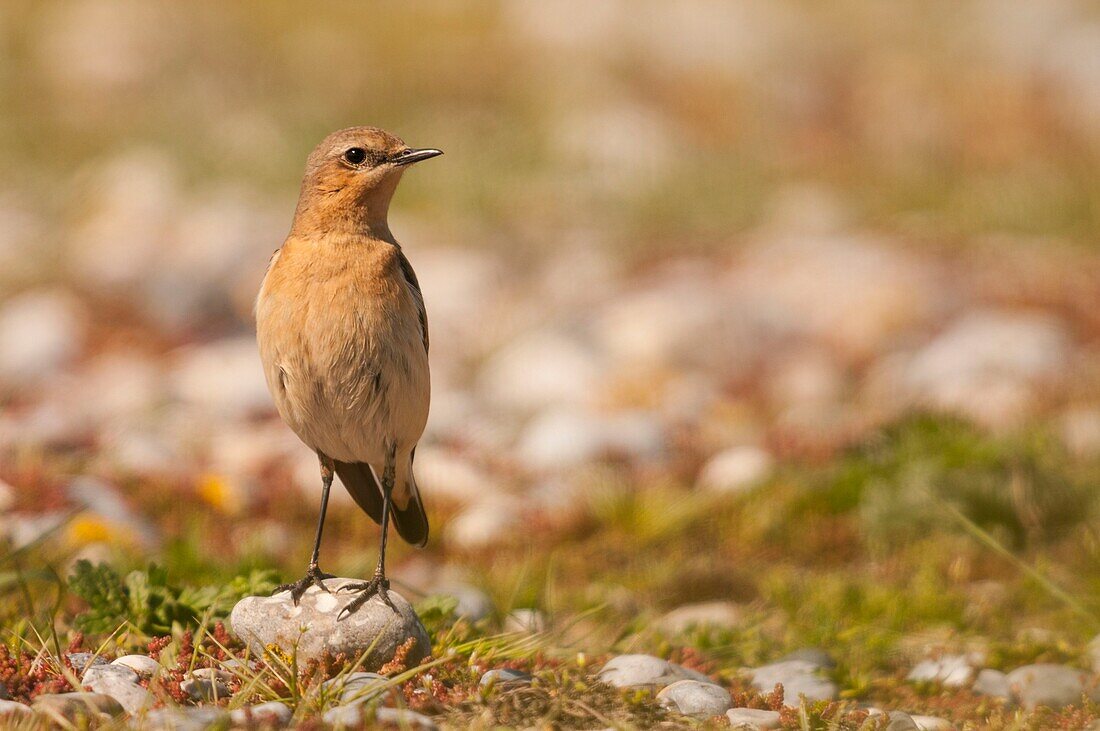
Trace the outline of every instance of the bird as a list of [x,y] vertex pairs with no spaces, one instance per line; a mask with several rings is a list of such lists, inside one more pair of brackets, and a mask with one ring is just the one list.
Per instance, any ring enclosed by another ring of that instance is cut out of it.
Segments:
[[272,256],[258,294],[255,309],[257,340],[266,381],[281,419],[318,457],[321,482],[320,510],[311,558],[304,578],[276,588],[274,593],[289,591],[295,606],[310,586],[329,592],[323,580],[335,578],[319,569],[320,546],[334,473],[360,508],[382,527],[377,563],[372,579],[340,586],[340,590],[358,593],[342,610],[339,619],[351,615],[376,594],[395,612],[384,567],[390,521],[404,541],[421,548],[428,540],[428,521],[413,473],[414,452],[426,425],[430,400],[428,323],[422,291],[412,266],[389,227],[388,208],[403,174],[409,166],[443,154],[436,148],[411,148],[399,138],[376,127],[356,126],[330,133],[309,155],[289,235]]

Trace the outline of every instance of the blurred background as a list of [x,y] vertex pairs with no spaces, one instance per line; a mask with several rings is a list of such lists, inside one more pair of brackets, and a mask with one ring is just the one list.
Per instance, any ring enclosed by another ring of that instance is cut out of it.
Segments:
[[[673,634],[702,616],[726,634],[694,636],[695,647],[747,663],[813,642],[844,649],[857,688],[860,668],[896,667],[931,646],[977,647],[994,659],[1072,658],[1096,627],[1100,570],[1096,496],[1100,447],[1100,8],[1086,1],[885,3],[570,1],[290,4],[11,0],[0,7],[0,293],[0,497],[7,569],[64,571],[79,556],[135,567],[156,559],[181,581],[222,581],[252,567],[276,567],[289,580],[305,569],[319,495],[316,459],[276,417],[259,365],[250,309],[269,258],[288,231],[306,154],[332,129],[372,124],[447,153],[405,176],[390,221],[422,281],[432,336],[433,413],[416,464],[435,533],[426,552],[397,548],[392,573],[404,592],[452,591],[470,614],[536,607],[546,622],[582,626],[596,648],[654,628]],[[331,514],[321,566],[334,573],[363,575],[374,565],[377,530],[342,493]]]

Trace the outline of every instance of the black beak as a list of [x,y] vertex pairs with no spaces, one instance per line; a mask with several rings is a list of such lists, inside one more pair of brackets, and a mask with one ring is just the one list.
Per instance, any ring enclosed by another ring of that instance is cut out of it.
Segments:
[[408,149],[396,154],[390,161],[393,164],[399,166],[406,166],[444,154],[441,150],[429,148],[423,149]]

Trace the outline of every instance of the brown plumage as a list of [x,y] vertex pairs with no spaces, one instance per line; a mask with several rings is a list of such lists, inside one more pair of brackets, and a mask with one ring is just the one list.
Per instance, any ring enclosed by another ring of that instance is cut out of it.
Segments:
[[310,154],[290,236],[272,258],[256,303],[257,336],[268,385],[283,421],[318,455],[321,464],[322,505],[313,557],[305,579],[287,586],[296,602],[311,584],[324,588],[317,558],[332,473],[338,475],[359,506],[383,527],[378,568],[350,611],[377,592],[387,599],[384,560],[389,517],[404,540],[421,547],[427,541],[428,523],[412,471],[414,451],[426,423],[430,395],[427,320],[418,281],[387,223],[388,206],[406,166],[441,153],[437,150],[412,150],[396,137],[373,127],[354,127],[331,134]]

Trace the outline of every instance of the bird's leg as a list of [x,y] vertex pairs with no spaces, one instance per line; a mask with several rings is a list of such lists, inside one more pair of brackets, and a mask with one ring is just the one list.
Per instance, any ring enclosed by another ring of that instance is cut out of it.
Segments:
[[310,562],[305,577],[295,582],[281,585],[275,588],[273,594],[285,591],[290,591],[293,602],[296,606],[304,594],[311,586],[315,586],[326,592],[330,592],[321,580],[335,578],[334,576],[320,571],[318,561],[330,489],[333,481],[334,470],[332,460],[322,453],[318,452],[322,479],[322,494],[319,521],[317,527],[315,541]]
[[358,592],[357,596],[343,608],[337,620],[345,618],[359,610],[371,597],[378,595],[396,614],[397,610],[388,594],[389,582],[385,575],[385,556],[388,538],[388,527],[391,508],[392,492],[395,481],[395,447],[390,447],[380,486],[383,493],[383,505],[381,525],[381,536],[379,558],[372,578],[366,582],[345,585],[338,590]]

